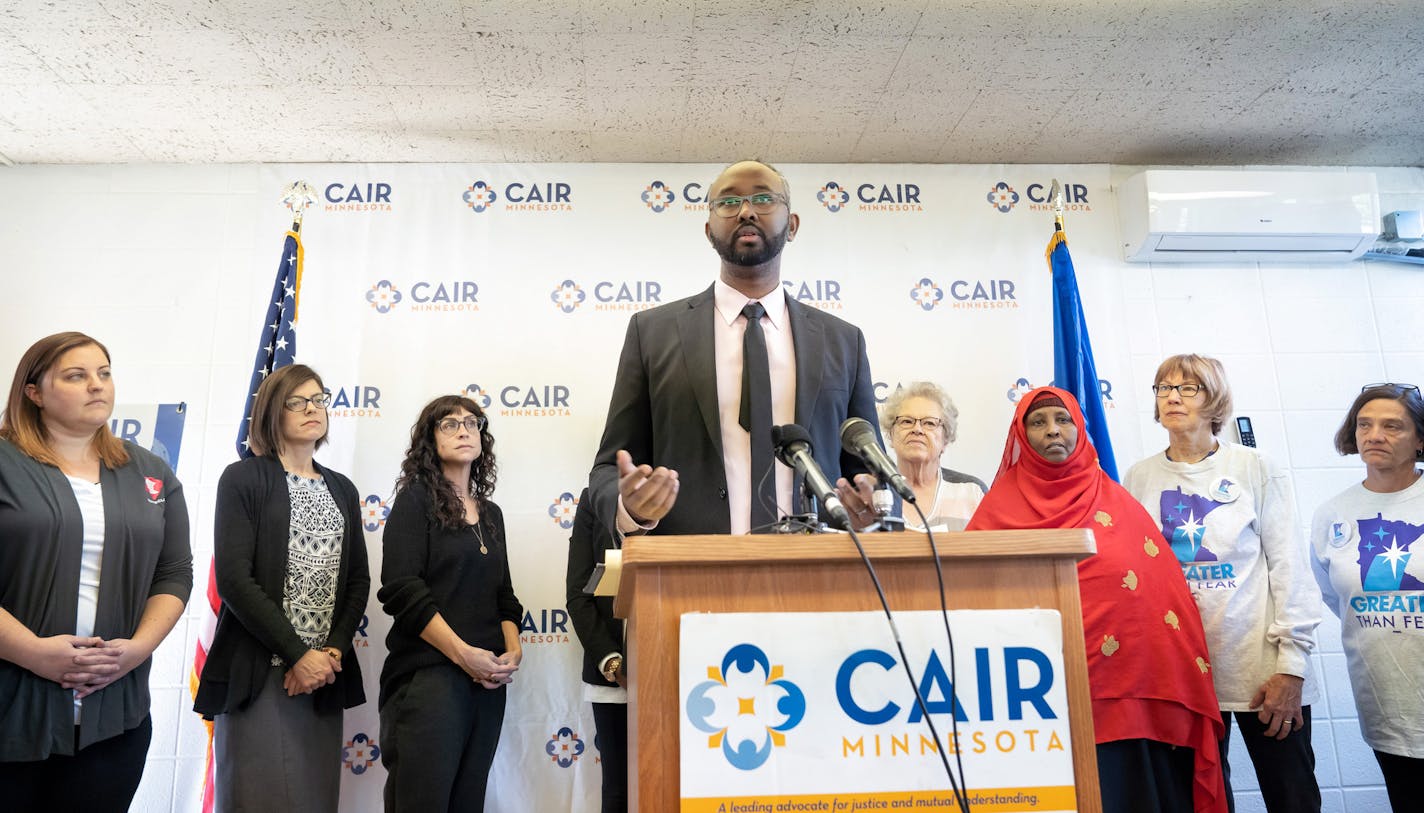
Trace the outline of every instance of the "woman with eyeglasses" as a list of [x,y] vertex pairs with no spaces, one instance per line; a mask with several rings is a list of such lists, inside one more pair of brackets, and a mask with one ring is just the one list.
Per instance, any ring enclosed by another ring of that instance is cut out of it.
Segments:
[[254,456],[229,465],[219,481],[216,498],[214,548],[215,578],[222,605],[194,704],[195,710],[214,722],[215,806],[218,811],[259,810],[336,811],[339,801],[343,710],[366,702],[359,663],[351,656],[353,639],[365,611],[370,582],[357,490],[348,478],[315,462],[314,453],[327,441],[329,399],[320,376],[306,365],[289,365],[270,374],[256,391],[247,441]]
[[1424,480],[1417,465],[1424,457],[1424,403],[1416,386],[1385,383],[1367,385],[1355,400],[1335,436],[1335,447],[1341,455],[1358,454],[1366,467],[1365,478],[1324,503],[1314,514],[1311,536],[1314,571],[1326,604],[1341,619],[1341,635],[1363,739],[1374,749],[1394,812],[1417,810],[1424,793],[1424,638],[1424,554],[1412,557],[1418,539],[1424,535]]
[[1317,693],[1309,657],[1320,618],[1320,596],[1299,538],[1292,487],[1288,475],[1255,449],[1217,438],[1233,405],[1223,365],[1216,359],[1191,354],[1171,356],[1160,364],[1154,380],[1154,417],[1169,433],[1167,450],[1138,462],[1127,473],[1122,483],[1160,524],[1200,610],[1210,652],[1215,689],[1227,735],[1221,740],[1222,764],[1233,811],[1227,754],[1233,717],[1253,763],[1267,810],[1273,813],[1319,811],[1321,802],[1314,771],[1309,709]]
[[[956,440],[958,411],[948,393],[936,384],[928,382],[913,382],[890,395],[881,411],[881,424],[895,454],[897,468],[909,483],[916,496],[916,504],[924,513],[930,529],[937,531],[962,531],[987,491],[987,486],[976,477],[941,466],[941,459],[947,447]],[[894,504],[890,514],[904,517],[907,529],[924,530],[917,513],[903,505],[892,489]]]
[[167,462],[143,448],[115,437],[109,428],[116,393],[108,349],[86,334],[65,331],[38,340],[21,355],[0,420],[0,705],[0,808],[15,811],[126,811],[140,783],[153,731],[149,681],[152,655],[181,616],[193,582],[188,515],[183,489]]
[[426,405],[415,422],[384,533],[380,600],[393,621],[387,640],[388,655],[379,681],[382,759],[387,771],[384,798],[386,811],[483,811],[488,778],[502,727],[507,689],[523,657],[518,628],[524,612],[513,590],[501,509],[489,499],[496,486],[496,459],[484,412],[473,400],[460,396],[440,396]]

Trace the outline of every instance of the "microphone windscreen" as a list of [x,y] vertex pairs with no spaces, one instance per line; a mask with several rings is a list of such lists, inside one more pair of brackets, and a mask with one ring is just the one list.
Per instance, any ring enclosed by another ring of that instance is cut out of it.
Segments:
[[813,449],[811,437],[805,428],[797,424],[792,423],[784,425],[772,427],[772,436],[773,446],[779,448],[798,442],[806,444],[808,453]]
[[840,436],[843,449],[854,452],[868,441],[875,442],[875,436],[873,427],[866,419],[858,417],[850,417],[841,425]]

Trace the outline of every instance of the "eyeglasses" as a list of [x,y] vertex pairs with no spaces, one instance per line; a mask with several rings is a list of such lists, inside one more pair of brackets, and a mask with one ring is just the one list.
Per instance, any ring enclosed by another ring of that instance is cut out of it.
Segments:
[[470,434],[478,434],[487,426],[487,418],[482,415],[477,416],[469,416],[461,420],[447,417],[438,422],[437,427],[443,435],[455,435],[462,425]]
[[773,212],[780,203],[787,202],[785,196],[772,193],[759,193],[749,196],[727,196],[709,202],[709,208],[720,217],[730,218],[738,215],[744,204],[749,206],[753,212],[764,215]]
[[1364,385],[1361,389],[1361,393],[1378,388],[1392,388],[1396,390],[1402,395],[1413,392],[1416,396],[1420,394],[1420,390],[1418,386],[1407,384],[1388,382],[1382,382]]
[[939,430],[943,425],[943,421],[938,418],[930,417],[918,418],[907,416],[897,416],[893,422],[893,426],[902,431],[908,431],[914,428],[917,424],[923,427],[926,431],[933,432]]
[[1180,384],[1176,385],[1164,384],[1157,384],[1152,387],[1152,390],[1158,399],[1169,397],[1173,390],[1177,390],[1182,398],[1191,398],[1197,396],[1204,388],[1198,384]]
[[292,412],[304,412],[309,404],[319,409],[326,409],[331,401],[331,395],[324,393],[309,397],[293,396],[286,399],[283,403],[285,409]]

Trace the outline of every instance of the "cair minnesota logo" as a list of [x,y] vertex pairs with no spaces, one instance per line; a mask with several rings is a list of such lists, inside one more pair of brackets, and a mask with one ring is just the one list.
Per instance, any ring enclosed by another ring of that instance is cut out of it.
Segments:
[[376,494],[372,494],[365,497],[360,507],[363,527],[367,532],[374,532],[383,527],[390,513],[390,509],[386,501]]
[[477,213],[482,213],[488,210],[498,198],[498,194],[485,181],[476,180],[462,194],[463,200],[471,210]]
[[1020,195],[1005,182],[1001,181],[992,187],[986,197],[989,204],[1002,213],[1009,213],[1020,200]]
[[333,182],[326,185],[323,190],[323,210],[329,212],[372,211],[392,211],[391,197],[392,185],[385,182],[348,183],[340,182]]
[[552,762],[562,768],[567,768],[573,765],[586,750],[586,743],[570,727],[564,726],[558,729],[545,744],[546,754],[551,758]]
[[573,313],[585,300],[587,295],[575,281],[567,279],[561,282],[550,294],[550,298],[556,306],[564,313]]
[[720,666],[709,666],[707,672],[710,679],[693,687],[685,702],[685,711],[690,724],[709,735],[707,743],[710,749],[720,749],[730,765],[740,770],[751,771],[766,763],[775,747],[786,746],[786,733],[801,723],[807,711],[805,694],[797,684],[783,677],[783,666],[771,664],[767,655],[757,646],[743,642],[730,648],[724,656]]
[[876,181],[843,186],[835,181],[828,181],[817,191],[817,198],[823,207],[834,213],[850,206],[854,186],[855,210],[862,212],[923,212],[923,202],[920,198],[922,191],[917,183],[905,182],[887,183]]
[[817,199],[825,209],[833,213],[838,212],[849,202],[849,193],[835,181],[828,181],[817,191]]
[[924,311],[931,311],[943,300],[944,296],[943,290],[939,287],[929,278],[921,278],[915,286],[911,288],[909,294],[912,301]]
[[501,185],[495,182],[480,179],[474,181],[462,191],[462,198],[466,206],[475,213],[483,213],[493,208],[505,211],[531,212],[572,211],[572,188],[569,183],[560,181],[527,182],[516,181]]
[[561,529],[569,530],[573,527],[575,514],[579,500],[570,492],[560,493],[548,508],[548,514]]
[[382,279],[372,285],[364,293],[365,301],[379,314],[389,314],[402,302],[410,303],[401,307],[412,312],[475,312],[480,310],[479,297],[479,285],[475,280],[457,278],[442,280],[417,280],[405,287],[405,291],[392,280]]
[[403,298],[402,293],[388,280],[383,279],[371,286],[365,295],[367,302],[379,313],[384,314],[390,312]]
[[652,212],[661,213],[671,207],[677,196],[665,183],[659,180],[653,180],[644,190],[641,195],[641,200]]

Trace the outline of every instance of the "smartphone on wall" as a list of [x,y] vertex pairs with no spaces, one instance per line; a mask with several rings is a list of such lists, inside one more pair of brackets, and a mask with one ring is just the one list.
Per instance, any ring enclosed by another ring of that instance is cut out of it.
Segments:
[[1238,416],[1235,420],[1239,441],[1242,445],[1250,447],[1256,447],[1256,441],[1250,417]]

